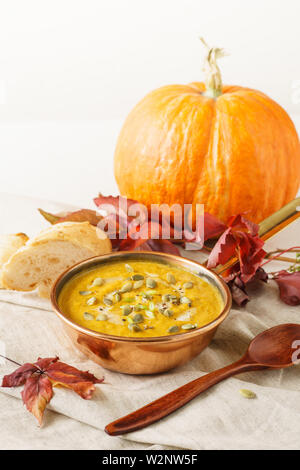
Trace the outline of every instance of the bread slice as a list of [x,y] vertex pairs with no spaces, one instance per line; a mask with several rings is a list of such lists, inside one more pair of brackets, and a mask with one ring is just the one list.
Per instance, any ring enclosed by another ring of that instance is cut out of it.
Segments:
[[22,233],[18,233],[15,234],[0,235],[0,288],[3,287],[1,279],[2,275],[2,267],[15,252],[20,248],[25,245],[28,240],[27,234]]
[[89,222],[66,222],[54,225],[40,233],[39,235],[27,242],[27,244],[12,255],[2,268],[2,283],[5,288],[21,291],[30,291],[37,289],[41,297],[49,298],[52,285],[58,276],[69,267],[83,260],[94,256],[106,254],[112,252],[111,242],[104,232],[88,223]]

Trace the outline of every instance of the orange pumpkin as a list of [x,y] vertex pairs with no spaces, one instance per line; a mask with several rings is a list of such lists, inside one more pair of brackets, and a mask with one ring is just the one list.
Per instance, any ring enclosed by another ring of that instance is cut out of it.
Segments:
[[236,86],[222,86],[220,73],[215,60],[224,53],[221,49],[209,49],[206,60],[207,84],[196,82],[186,85],[169,85],[153,91],[140,101],[127,117],[118,139],[115,154],[115,176],[121,194],[138,201],[148,206],[153,203],[182,204],[204,203],[206,211],[225,221],[232,215],[243,212],[255,222],[259,222],[295,197],[300,184],[300,145],[298,136],[292,121],[282,107],[261,92],[252,89]]

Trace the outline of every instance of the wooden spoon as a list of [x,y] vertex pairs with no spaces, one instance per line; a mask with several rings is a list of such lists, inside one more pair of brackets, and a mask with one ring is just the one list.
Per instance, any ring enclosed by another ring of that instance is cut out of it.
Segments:
[[292,357],[296,350],[296,346],[293,344],[296,340],[300,340],[300,324],[284,324],[272,328],[261,333],[252,340],[245,355],[239,360],[232,364],[194,380],[128,415],[108,424],[105,429],[108,434],[114,436],[123,434],[141,429],[163,418],[184,405],[210,387],[231,376],[248,371],[261,370],[271,368],[283,368],[291,366],[294,364]]

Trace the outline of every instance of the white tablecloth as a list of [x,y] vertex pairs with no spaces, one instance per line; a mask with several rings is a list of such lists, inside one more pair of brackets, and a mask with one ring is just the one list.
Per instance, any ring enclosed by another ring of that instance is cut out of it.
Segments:
[[[266,285],[262,283],[251,289],[251,300],[245,309],[233,308],[227,320],[222,324],[210,346],[191,362],[168,373],[152,376],[128,376],[104,370],[75,349],[62,331],[59,320],[52,312],[48,302],[39,300],[35,294],[24,294],[0,291],[0,343],[7,356],[19,362],[34,362],[38,356],[47,357],[58,355],[61,360],[82,369],[91,371],[97,376],[105,376],[106,383],[98,385],[93,399],[87,402],[68,390],[55,388],[55,395],[45,415],[43,428],[38,428],[34,417],[23,408],[20,398],[20,389],[0,388],[1,419],[0,424],[0,449],[171,449],[175,448],[192,449],[298,449],[300,444],[300,395],[299,366],[284,370],[247,373],[223,382],[203,394],[182,409],[148,428],[118,438],[107,436],[103,430],[107,423],[155,399],[177,387],[206,373],[228,364],[241,356],[251,339],[258,333],[277,324],[289,322],[300,323],[300,307],[290,307],[280,301],[276,284],[272,282]],[[34,234],[46,225],[36,211],[36,207],[58,211],[66,206],[32,199],[4,195],[0,197],[1,232],[5,233],[22,231]],[[299,244],[300,225],[296,225],[268,243],[268,249],[287,247]],[[249,401],[239,394],[239,388],[247,388],[256,392],[257,398]],[[0,376],[13,371],[15,367],[7,361],[0,364]],[[282,264],[270,263],[270,269],[280,269]]]

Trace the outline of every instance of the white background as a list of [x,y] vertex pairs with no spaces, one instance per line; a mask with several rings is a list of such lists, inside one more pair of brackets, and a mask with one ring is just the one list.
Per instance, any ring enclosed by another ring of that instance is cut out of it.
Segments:
[[280,103],[291,115],[300,131],[300,0],[150,0],[87,0],[31,1],[0,0],[0,191],[41,197],[86,206],[98,192],[118,193],[113,174],[113,154],[117,136],[126,114],[147,92],[159,86],[172,83],[185,83],[202,79],[202,62],[204,51],[198,37],[202,34],[210,44],[226,48],[230,54],[220,62],[224,83],[244,85],[262,90]]

